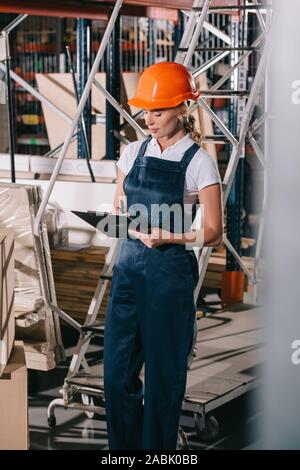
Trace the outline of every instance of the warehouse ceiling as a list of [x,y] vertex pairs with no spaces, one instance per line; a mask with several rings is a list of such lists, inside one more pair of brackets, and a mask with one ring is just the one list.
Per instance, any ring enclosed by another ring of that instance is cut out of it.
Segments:
[[[86,0],[50,0],[46,1],[42,0],[13,0],[9,2],[6,0],[0,0],[0,13],[25,13],[33,15],[72,17],[80,17],[94,19],[104,19],[108,17],[116,1]],[[121,13],[134,16],[151,16],[151,9],[149,14],[148,8],[158,7],[162,10],[167,9],[186,9],[188,10],[192,8],[193,0],[164,0],[164,3],[160,0],[124,0]],[[235,6],[239,4],[239,0],[213,0],[212,6]]]

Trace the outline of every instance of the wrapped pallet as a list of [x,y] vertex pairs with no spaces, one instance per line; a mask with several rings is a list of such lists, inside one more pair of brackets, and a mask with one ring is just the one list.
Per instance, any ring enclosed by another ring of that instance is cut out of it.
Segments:
[[10,356],[13,346],[15,334],[14,301],[14,232],[10,230],[6,230],[0,229],[0,372],[6,365]]
[[27,366],[31,368],[45,370],[51,369],[59,362],[64,359],[64,352],[61,337],[59,320],[57,316],[44,302],[45,296],[51,299],[52,304],[56,305],[56,300],[47,230],[43,220],[40,238],[33,235],[33,224],[42,196],[40,186],[0,183],[0,228],[6,228],[13,229],[15,234],[15,299],[16,339],[24,340]]

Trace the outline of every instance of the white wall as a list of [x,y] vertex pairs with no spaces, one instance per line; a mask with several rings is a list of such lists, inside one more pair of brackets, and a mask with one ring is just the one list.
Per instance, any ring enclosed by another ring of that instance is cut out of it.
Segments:
[[[300,449],[300,437],[299,433],[300,421],[300,304],[299,300],[300,274],[300,155],[299,146],[300,124],[300,56],[299,52],[300,34],[299,22],[300,14],[300,0],[289,0],[285,2],[276,0],[275,4],[274,27],[271,43],[273,52],[270,69],[271,86],[270,91],[271,113],[268,161],[268,204],[266,240],[268,280],[266,295],[265,317],[268,355],[265,366],[265,381],[262,398],[263,402],[263,438],[262,447],[266,449]],[[298,351],[292,348],[293,342],[299,340]]]

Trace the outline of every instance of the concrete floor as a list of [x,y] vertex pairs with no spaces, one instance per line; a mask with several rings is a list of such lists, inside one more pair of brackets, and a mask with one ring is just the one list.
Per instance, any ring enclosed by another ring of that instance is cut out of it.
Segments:
[[[68,329],[63,329],[63,338],[66,349],[67,359],[65,363],[58,366],[55,370],[47,372],[30,371],[30,389],[32,390],[29,402],[30,449],[94,449],[98,450],[107,449],[107,438],[105,412],[90,419],[81,411],[59,408],[55,411],[57,426],[49,429],[47,421],[47,408],[52,399],[60,397],[58,392],[63,383],[76,341],[74,334]],[[215,374],[226,371],[236,375],[237,371],[236,360],[241,364],[242,370],[238,372],[249,374],[250,369],[247,365],[247,353],[252,367],[254,359],[253,355],[254,351],[260,351],[261,339],[258,313],[253,310],[245,310],[225,312],[217,312],[213,302],[208,302],[211,306],[208,310],[208,317],[198,320],[198,333],[197,350],[201,353],[194,360],[191,369],[188,373],[187,392],[200,387],[201,381],[207,387],[210,373]],[[181,424],[188,437],[190,450],[213,449],[252,449],[259,448],[259,437],[257,433],[261,420],[261,413],[256,404],[255,410],[253,404],[258,402],[256,389],[246,393],[230,402],[224,404],[213,411],[214,417],[218,420],[220,428],[218,437],[212,442],[201,442],[195,431],[193,417],[189,412],[182,413]],[[89,360],[96,365],[99,360],[99,350],[100,344],[92,344],[89,350]],[[222,390],[217,392],[222,394]]]

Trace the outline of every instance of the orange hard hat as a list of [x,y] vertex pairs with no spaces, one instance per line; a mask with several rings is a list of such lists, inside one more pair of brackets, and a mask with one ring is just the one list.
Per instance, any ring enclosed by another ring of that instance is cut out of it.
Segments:
[[173,62],[160,62],[149,67],[144,70],[139,79],[135,96],[128,101],[128,104],[138,108],[151,110],[152,109],[168,108],[175,107],[187,100],[198,100],[201,91],[197,89],[194,78],[188,69],[183,65]]

